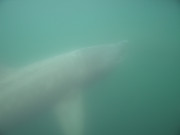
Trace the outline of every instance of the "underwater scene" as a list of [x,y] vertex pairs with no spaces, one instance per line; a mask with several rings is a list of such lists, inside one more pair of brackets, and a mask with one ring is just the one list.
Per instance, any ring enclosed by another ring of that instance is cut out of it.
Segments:
[[0,0],[0,135],[180,135],[180,0]]

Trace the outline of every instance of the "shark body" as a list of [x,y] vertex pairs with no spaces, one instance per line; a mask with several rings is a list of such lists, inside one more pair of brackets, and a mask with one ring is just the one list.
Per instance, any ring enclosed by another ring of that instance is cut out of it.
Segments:
[[25,123],[28,119],[32,119],[36,116],[47,110],[52,109],[56,109],[57,120],[59,120],[63,129],[65,135],[83,135],[83,108],[82,103],[81,91],[95,82],[108,72],[112,70],[112,68],[119,63],[121,55],[121,45],[104,45],[100,46],[95,46],[78,49],[71,52],[69,52],[26,66],[11,74],[10,74],[0,81],[0,130],[4,133],[14,128],[20,127],[22,123]]

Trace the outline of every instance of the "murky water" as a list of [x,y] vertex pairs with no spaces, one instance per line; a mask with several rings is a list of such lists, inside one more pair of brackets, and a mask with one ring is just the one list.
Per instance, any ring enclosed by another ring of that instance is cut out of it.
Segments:
[[[85,123],[86,131],[86,135],[180,135],[180,60],[180,1],[176,0],[104,0],[72,0],[68,1],[60,0],[0,0],[0,66],[11,68],[18,67],[45,58],[55,55],[70,49],[99,44],[103,44],[116,43],[122,40],[128,40],[125,50],[124,57],[121,66],[108,77],[92,88],[85,93],[85,108],[86,118]],[[13,134],[20,135],[46,135],[55,135],[60,134],[55,124],[53,124],[57,118],[46,116],[40,120],[26,126]]]

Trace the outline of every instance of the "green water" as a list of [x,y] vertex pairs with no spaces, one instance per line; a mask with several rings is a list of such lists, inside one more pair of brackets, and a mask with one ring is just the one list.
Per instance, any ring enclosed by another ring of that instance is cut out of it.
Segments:
[[[180,135],[180,1],[176,0],[73,0],[66,1],[62,0],[0,0],[0,65],[14,67],[23,65],[44,58],[57,54],[69,49],[99,44],[116,43],[122,40],[129,40],[122,63],[118,70],[113,72],[107,79],[101,82],[91,90],[86,91],[85,97],[86,107],[86,135]],[[50,132],[55,135],[53,124],[48,123],[45,129],[39,126],[38,135]],[[27,129],[17,135],[36,135],[35,131]]]

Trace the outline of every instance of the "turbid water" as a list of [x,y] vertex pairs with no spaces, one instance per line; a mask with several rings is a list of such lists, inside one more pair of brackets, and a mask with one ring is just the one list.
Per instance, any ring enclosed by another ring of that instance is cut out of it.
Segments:
[[[180,82],[180,64],[179,60],[180,56],[180,15],[180,1],[176,0],[121,0],[117,1],[113,0],[92,0],[86,1],[78,0],[74,1],[52,0],[0,0],[0,64],[2,68],[13,72],[20,67],[61,53],[70,50],[93,45],[117,43],[123,40],[129,40],[125,48],[121,65],[107,77],[94,86],[88,89],[85,93],[84,100],[86,116],[85,123],[85,135],[176,135],[180,134]],[[15,135],[56,135],[62,134],[60,127],[56,125],[56,117],[46,114],[35,120],[30,123],[24,125],[13,134]]]

